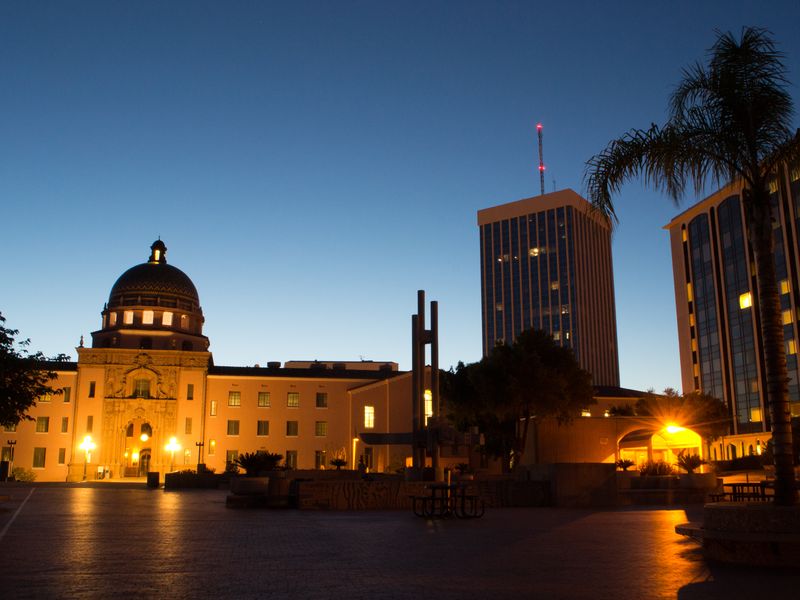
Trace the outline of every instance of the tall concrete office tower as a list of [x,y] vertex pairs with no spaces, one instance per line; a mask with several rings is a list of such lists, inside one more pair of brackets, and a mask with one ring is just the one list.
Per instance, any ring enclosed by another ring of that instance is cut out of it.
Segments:
[[590,204],[573,190],[567,189],[478,211],[481,251],[481,281],[483,348],[484,356],[499,341],[511,343],[520,332],[532,328],[549,332],[560,345],[572,348],[581,366],[592,373],[594,385],[619,386],[619,373],[610,231],[609,225],[601,215],[592,211]]
[[[740,186],[727,186],[675,217],[666,227],[670,233],[674,277],[683,391],[699,390],[724,400],[731,412],[733,436],[725,438],[724,447],[712,448],[712,457],[727,458],[758,453],[769,438],[769,423],[764,391],[766,387],[763,347],[756,290],[755,264],[746,233]],[[786,347],[791,416],[800,416],[800,382],[798,364],[798,320],[800,313],[800,253],[797,246],[800,233],[800,168],[784,169],[770,184],[775,256]]]

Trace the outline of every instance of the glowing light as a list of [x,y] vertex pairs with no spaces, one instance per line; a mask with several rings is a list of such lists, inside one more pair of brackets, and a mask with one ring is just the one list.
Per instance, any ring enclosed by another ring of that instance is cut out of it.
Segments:
[[149,438],[148,434],[146,433],[142,433],[140,437],[140,440],[143,442],[147,442]]
[[748,308],[752,306],[752,297],[750,292],[746,292],[739,296],[739,301],[740,309]]
[[424,403],[425,425],[427,426],[429,418],[433,416],[432,392],[427,388],[424,392]]
[[587,409],[583,409],[581,412],[581,417],[591,417],[591,411]]
[[674,424],[670,424],[665,428],[668,434],[674,434],[685,430],[685,428],[679,426]]
[[541,130],[543,127],[541,123],[537,123],[536,128],[538,129],[536,130]]

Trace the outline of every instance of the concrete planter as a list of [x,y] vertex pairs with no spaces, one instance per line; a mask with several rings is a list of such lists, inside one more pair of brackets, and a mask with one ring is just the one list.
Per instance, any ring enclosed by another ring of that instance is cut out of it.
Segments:
[[721,482],[717,477],[715,473],[687,473],[679,475],[679,486],[684,489],[713,490],[721,486]]
[[268,486],[270,479],[269,477],[236,477],[231,479],[230,484],[231,493],[237,495],[251,495],[266,494],[268,490]]

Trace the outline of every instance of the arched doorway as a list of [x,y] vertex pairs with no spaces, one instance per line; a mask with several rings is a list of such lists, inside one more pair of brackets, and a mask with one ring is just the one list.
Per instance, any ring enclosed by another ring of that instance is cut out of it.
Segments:
[[150,469],[150,463],[152,458],[153,430],[152,425],[143,418],[133,418],[125,427],[124,455],[123,472],[125,477],[144,477]]
[[145,448],[140,451],[139,456],[139,462],[138,475],[142,477],[146,476],[150,469],[151,453],[150,448]]

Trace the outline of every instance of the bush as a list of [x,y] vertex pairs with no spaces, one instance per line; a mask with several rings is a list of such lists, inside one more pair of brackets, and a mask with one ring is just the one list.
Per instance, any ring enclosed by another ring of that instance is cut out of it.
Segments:
[[616,462],[616,466],[622,470],[622,471],[626,471],[635,464],[632,460],[628,459],[621,459],[617,461]]
[[345,459],[341,458],[335,458],[330,461],[331,465],[336,467],[336,470],[340,470],[342,467],[347,465],[347,461]]
[[235,462],[235,464],[245,470],[246,477],[257,477],[260,473],[274,470],[283,458],[283,455],[275,453],[275,454],[263,451],[251,453],[244,453],[239,455]]
[[32,470],[26,469],[22,467],[14,467],[12,470],[12,476],[15,481],[24,482],[33,482],[36,478],[36,474]]
[[640,465],[639,469],[642,476],[668,476],[674,474],[674,469],[672,465],[662,460],[663,461],[646,461]]
[[677,454],[677,463],[678,467],[687,471],[687,473],[692,474],[694,470],[707,463],[708,462],[696,454],[688,454],[684,449]]

